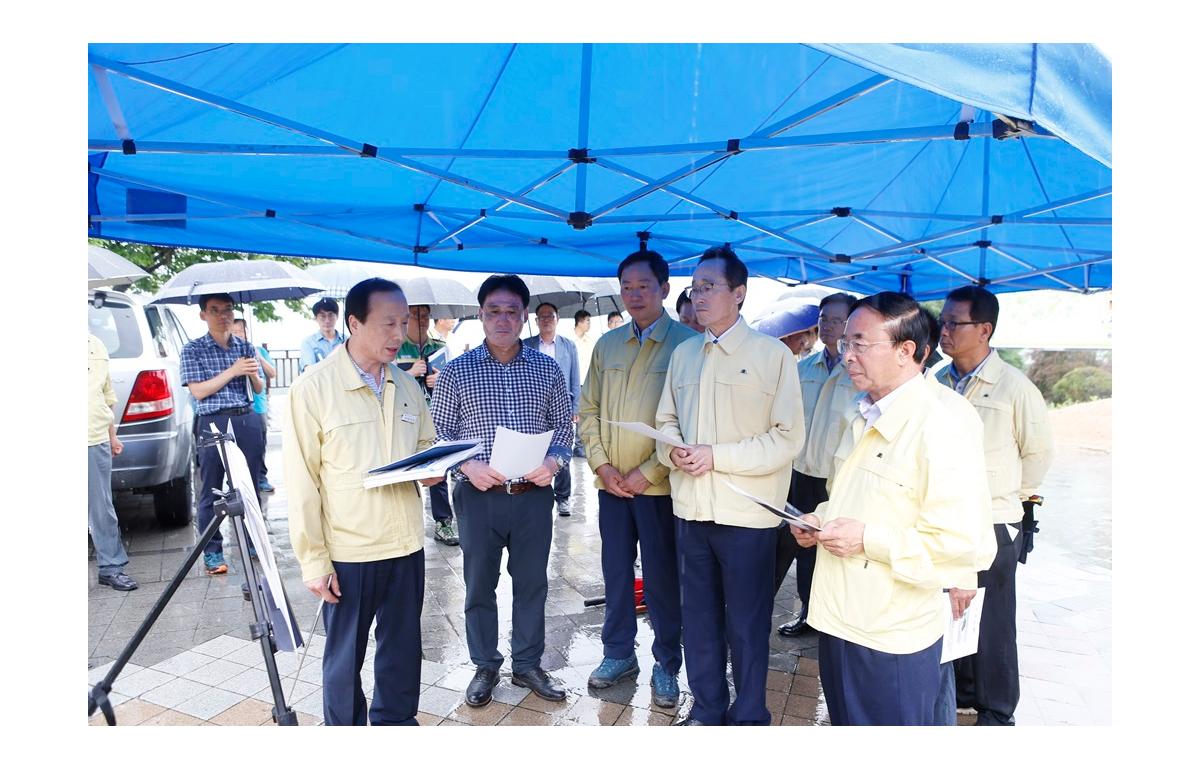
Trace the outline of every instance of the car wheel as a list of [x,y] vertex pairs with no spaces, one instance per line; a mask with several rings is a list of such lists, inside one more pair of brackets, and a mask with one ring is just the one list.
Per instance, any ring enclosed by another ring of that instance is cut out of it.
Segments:
[[156,518],[162,527],[175,528],[185,526],[190,522],[194,505],[194,475],[190,462],[185,476],[158,487],[154,490],[154,505]]

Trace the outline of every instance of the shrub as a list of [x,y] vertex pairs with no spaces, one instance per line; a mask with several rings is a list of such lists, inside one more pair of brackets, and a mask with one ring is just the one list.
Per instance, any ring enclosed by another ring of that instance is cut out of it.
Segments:
[[1025,369],[1026,375],[1038,387],[1046,401],[1052,401],[1054,385],[1068,373],[1078,368],[1092,367],[1111,370],[1111,361],[1102,361],[1095,350],[1082,350],[1050,351],[1040,350],[1033,352],[1030,365]]
[[1070,371],[1053,386],[1050,401],[1057,404],[1087,402],[1099,398],[1112,397],[1112,377],[1110,372],[1096,367],[1081,367]]

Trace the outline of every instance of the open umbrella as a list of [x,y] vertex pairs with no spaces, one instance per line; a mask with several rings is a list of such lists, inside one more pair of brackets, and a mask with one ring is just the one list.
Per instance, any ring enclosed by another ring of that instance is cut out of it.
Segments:
[[204,294],[228,293],[235,303],[241,303],[302,298],[324,290],[324,285],[306,272],[290,264],[266,259],[229,260],[196,264],[187,267],[164,285],[150,303],[193,304]]
[[575,304],[560,308],[560,315],[564,317],[571,316],[580,309],[584,309],[597,316],[606,315],[611,312],[624,312],[625,307],[620,295],[620,281],[616,278],[590,278],[585,281],[587,286],[593,291],[593,295],[585,301]]
[[819,310],[816,303],[805,300],[790,300],[774,306],[766,313],[754,321],[753,326],[760,332],[780,339],[790,335],[816,327],[818,323]]
[[537,275],[521,275],[530,292],[530,301],[529,308],[532,313],[540,303],[548,302],[560,308],[583,303],[595,293],[589,278]]
[[127,285],[150,275],[123,257],[107,249],[89,244],[88,257],[88,289],[110,286]]

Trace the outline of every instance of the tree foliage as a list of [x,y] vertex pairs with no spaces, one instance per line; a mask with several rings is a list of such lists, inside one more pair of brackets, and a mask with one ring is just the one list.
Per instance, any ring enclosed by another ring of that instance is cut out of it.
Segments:
[[1051,401],[1057,404],[1088,402],[1100,398],[1112,397],[1112,376],[1110,372],[1097,367],[1081,367],[1068,372],[1053,387]]
[[1079,368],[1097,368],[1111,372],[1111,356],[1101,354],[1094,350],[1076,350],[1054,351],[1040,350],[1033,353],[1031,362],[1026,371],[1027,376],[1038,387],[1046,401],[1053,401],[1055,385],[1065,376],[1072,371]]
[[[328,261],[324,260],[289,258],[260,254],[141,244],[99,239],[89,239],[90,243],[113,251],[150,273],[148,277],[134,283],[131,288],[136,294],[155,294],[164,284],[184,269],[194,264],[231,260],[269,259],[286,262],[303,269]],[[274,302],[252,302],[250,306],[256,321],[267,322],[280,319]],[[309,315],[309,310],[302,300],[292,299],[283,302],[288,308],[305,316]]]
[[997,351],[1001,359],[1018,369],[1023,371],[1025,368],[1025,361],[1020,349],[998,349]]

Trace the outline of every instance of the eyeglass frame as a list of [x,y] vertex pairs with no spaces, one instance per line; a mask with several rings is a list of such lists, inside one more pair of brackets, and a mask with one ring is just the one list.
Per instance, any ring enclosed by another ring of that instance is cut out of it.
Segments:
[[729,283],[707,282],[697,284],[693,283],[685,289],[688,293],[690,299],[696,296],[704,297],[708,295],[713,289],[719,286],[726,288],[732,291],[732,287]]
[[[837,350],[840,355],[844,356],[851,352],[857,357],[865,354],[870,347],[882,344],[890,344],[894,346],[901,342],[890,340],[872,342],[868,342],[857,339],[849,339],[842,337],[837,340]],[[864,349],[857,349],[860,345]]]
[[959,321],[944,319],[940,317],[938,319],[939,327],[945,328],[951,332],[953,332],[962,326],[973,325],[978,325],[986,323],[988,321]]

